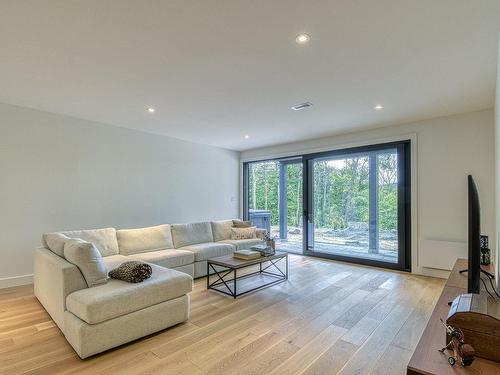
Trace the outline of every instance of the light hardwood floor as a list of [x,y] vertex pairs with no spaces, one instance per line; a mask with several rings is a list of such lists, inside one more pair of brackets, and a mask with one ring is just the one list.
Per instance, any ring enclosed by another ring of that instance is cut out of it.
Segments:
[[194,290],[191,295],[191,317],[188,322],[85,360],[80,360],[34,296],[32,285],[0,290],[0,374],[218,374],[385,374],[404,374],[408,362],[443,287],[444,280],[421,277],[405,273],[299,256],[290,255],[290,281],[235,299],[206,290],[204,279],[196,280]]

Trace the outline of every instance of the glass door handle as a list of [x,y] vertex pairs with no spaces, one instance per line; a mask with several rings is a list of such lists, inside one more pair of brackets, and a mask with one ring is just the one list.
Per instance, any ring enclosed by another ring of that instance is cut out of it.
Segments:
[[312,222],[310,215],[307,211],[307,210],[304,209],[303,212],[303,216],[306,220],[308,222]]

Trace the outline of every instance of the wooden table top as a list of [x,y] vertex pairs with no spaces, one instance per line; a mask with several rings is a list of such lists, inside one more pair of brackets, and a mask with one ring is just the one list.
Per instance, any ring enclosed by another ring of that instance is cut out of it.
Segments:
[[208,263],[234,269],[237,269],[252,265],[258,264],[267,261],[284,258],[288,257],[288,253],[280,251],[276,251],[274,255],[267,256],[249,260],[234,258],[233,255],[226,255],[218,257],[211,258],[207,259]]

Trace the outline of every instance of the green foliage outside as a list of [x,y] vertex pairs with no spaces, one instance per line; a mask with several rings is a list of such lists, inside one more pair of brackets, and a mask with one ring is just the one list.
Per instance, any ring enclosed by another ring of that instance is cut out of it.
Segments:
[[[279,225],[279,162],[268,162],[252,163],[249,168],[249,208],[254,209],[267,210],[271,211],[271,226]],[[287,167],[287,190],[288,226],[299,226],[301,223],[302,209],[302,164],[289,164]]]
[[[337,230],[347,228],[349,222],[363,222],[368,223],[369,215],[369,160],[367,156],[336,160],[319,160],[314,162],[314,216],[315,226],[330,228]],[[279,225],[279,162],[271,161],[254,163],[249,165],[249,209],[271,210],[271,225]],[[384,230],[397,230],[397,162],[395,153],[377,154],[379,189],[379,229]],[[287,184],[288,226],[301,226],[302,212],[302,164],[288,164],[287,169]]]

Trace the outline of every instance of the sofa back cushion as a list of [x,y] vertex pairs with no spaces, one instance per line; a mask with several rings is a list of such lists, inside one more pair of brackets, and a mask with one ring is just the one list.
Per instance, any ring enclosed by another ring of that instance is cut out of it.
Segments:
[[[58,233],[70,238],[78,238],[88,242],[93,243],[103,257],[118,254],[119,252],[115,228],[106,228],[102,229],[68,231]],[[59,255],[63,253],[64,241],[60,236],[54,236],[54,233],[49,233],[42,236],[42,241],[45,247],[47,247],[55,253]],[[53,243],[51,248],[49,242]]]
[[108,272],[102,257],[100,253],[93,243],[87,242],[80,239],[68,239],[64,245],[64,255],[67,260],[78,267],[84,277],[88,287],[106,283],[108,278]]
[[43,234],[42,238],[42,242],[45,247],[49,249],[56,254],[63,258],[64,258],[64,245],[66,241],[70,239],[70,238],[60,233],[54,232],[56,233],[49,233]]
[[211,222],[196,222],[198,223],[179,224],[175,224],[171,225],[171,230],[174,247],[177,248],[187,246],[193,244],[212,242],[214,241],[212,231]]
[[225,220],[221,221],[213,221],[211,222],[212,230],[214,241],[219,241],[231,239],[231,230],[233,227],[233,220]]
[[171,228],[169,224],[143,228],[118,230],[116,232],[119,249],[120,254],[128,255],[167,249],[172,249],[173,245],[171,232]]

